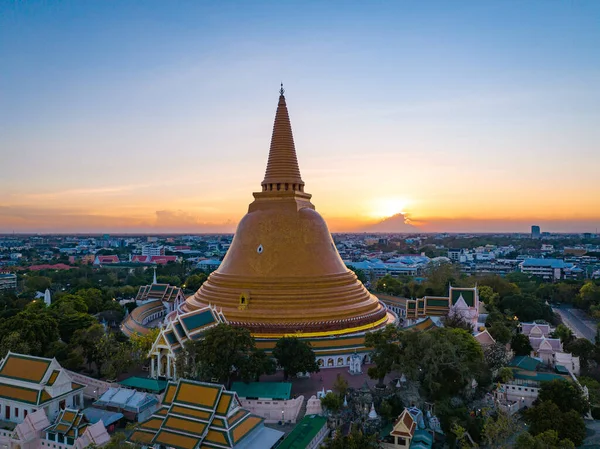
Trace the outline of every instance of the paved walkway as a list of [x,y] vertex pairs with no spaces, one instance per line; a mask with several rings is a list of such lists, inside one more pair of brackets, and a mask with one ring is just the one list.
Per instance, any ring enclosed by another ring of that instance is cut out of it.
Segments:
[[596,329],[596,323],[588,317],[582,310],[570,308],[554,308],[553,311],[559,314],[564,324],[571,329],[578,338],[585,338],[589,340],[593,343],[595,341]]
[[[292,394],[297,396],[304,395],[306,400],[323,388],[327,391],[328,389],[332,389],[338,374],[341,374],[348,382],[350,387],[358,389],[362,387],[366,381],[372,389],[378,381],[370,379],[366,373],[369,366],[362,365],[363,374],[357,375],[351,375],[348,370],[348,367],[332,368],[326,368],[317,373],[311,374],[310,378],[295,378],[288,380],[292,382]],[[283,381],[283,372],[279,370],[276,374],[268,376],[264,375],[259,379],[263,381],[279,382]],[[386,380],[386,382],[391,381],[398,374],[393,372]]]

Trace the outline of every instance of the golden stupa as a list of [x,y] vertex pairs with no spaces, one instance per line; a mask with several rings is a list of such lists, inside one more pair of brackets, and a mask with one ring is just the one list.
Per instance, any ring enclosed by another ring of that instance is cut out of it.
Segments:
[[[353,272],[347,268],[339,255],[326,224],[311,202],[311,195],[305,192],[298,164],[289,116],[282,86],[277,109],[265,177],[261,185],[263,191],[252,194],[255,199],[249,206],[248,212],[240,222],[230,247],[219,268],[213,272],[199,290],[185,302],[184,311],[191,311],[211,305],[221,310],[230,324],[249,328],[255,337],[268,340],[291,334],[306,338],[328,337],[355,334],[381,327],[394,321],[394,317],[376,297],[369,293]],[[356,344],[344,345],[346,349],[362,347],[354,338]],[[259,345],[268,349],[271,344]]]

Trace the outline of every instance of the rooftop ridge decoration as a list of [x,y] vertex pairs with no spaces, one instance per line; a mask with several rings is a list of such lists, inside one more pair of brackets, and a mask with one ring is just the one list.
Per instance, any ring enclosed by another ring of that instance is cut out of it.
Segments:
[[261,185],[263,191],[304,191],[304,183],[301,177],[293,136],[289,115],[284,94],[283,82],[279,91],[280,95],[274,122],[269,155],[264,179]]

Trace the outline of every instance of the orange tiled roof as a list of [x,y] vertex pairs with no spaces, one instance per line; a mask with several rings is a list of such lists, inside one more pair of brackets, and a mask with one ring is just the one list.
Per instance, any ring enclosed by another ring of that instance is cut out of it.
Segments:
[[[251,432],[263,422],[262,418],[256,416],[245,410],[240,408],[235,393],[226,391],[222,385],[182,380],[177,383],[170,383],[166,395],[166,399],[162,408],[151,417],[140,425],[139,430],[130,436],[129,441],[150,445],[161,444],[179,449],[190,449],[200,445],[207,447],[233,448],[238,441]],[[218,409],[222,414],[218,415]]]
[[9,353],[5,359],[0,371],[0,376],[3,377],[12,378],[28,382],[39,384],[44,377],[51,363],[51,359],[46,359],[23,355]]
[[13,385],[0,384],[0,397],[26,403],[34,404],[38,404],[38,390],[31,389],[22,387],[12,386]]

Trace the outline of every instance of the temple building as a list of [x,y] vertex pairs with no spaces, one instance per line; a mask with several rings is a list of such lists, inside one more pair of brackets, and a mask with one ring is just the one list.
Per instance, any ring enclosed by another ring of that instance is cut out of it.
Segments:
[[0,433],[0,448],[15,449],[42,449],[46,448],[61,449],[82,449],[94,444],[97,448],[107,443],[110,438],[104,425],[101,421],[90,423],[81,410],[84,404],[83,397],[84,385],[74,382],[69,372],[61,367],[56,360],[13,353],[9,352],[0,362],[0,418],[2,422]]
[[397,316],[365,288],[353,272],[346,267],[337,250],[326,223],[315,209],[300,173],[284,92],[282,87],[276,112],[267,166],[260,192],[256,192],[247,213],[240,222],[230,247],[223,261],[196,293],[188,298],[178,311],[183,314],[214,307],[230,325],[247,328],[252,332],[258,347],[270,352],[280,337],[291,335],[309,341],[322,367],[348,366],[351,354],[356,352],[365,356],[368,351],[364,346],[365,333],[382,328],[397,321]]
[[131,313],[126,316],[121,325],[121,329],[124,334],[128,336],[135,334],[140,334],[144,335],[150,332],[151,329],[160,326],[162,319],[172,312],[177,310],[185,301],[185,296],[182,289],[168,284],[159,284],[156,280],[156,270],[154,273],[154,280],[152,284],[140,287],[134,301],[139,305]]
[[478,326],[478,319],[480,312],[480,303],[477,287],[469,288],[459,288],[450,286],[448,296],[427,296],[417,299],[406,299],[405,304],[406,309],[405,314],[406,320],[406,325],[414,324],[414,322],[426,317],[440,317],[448,315],[457,315],[473,325],[476,330]]
[[54,420],[61,410],[68,407],[80,408],[83,404],[83,390],[85,386],[74,382],[67,371],[60,366],[56,360],[12,353],[10,351],[0,363],[0,416],[2,420],[14,423],[21,423],[30,414],[43,408],[49,420]]
[[227,390],[221,385],[179,379],[177,383],[171,382],[166,390],[161,408],[148,419],[139,425],[129,438],[129,442],[145,447],[167,447],[181,449],[217,448],[228,449],[271,449],[282,439],[284,433],[264,426],[263,419],[242,408],[236,393]]

